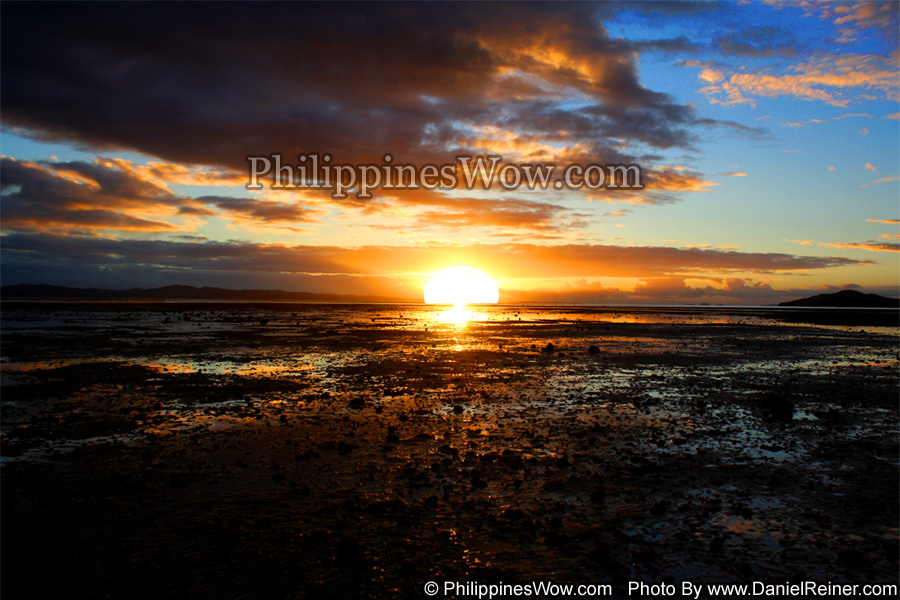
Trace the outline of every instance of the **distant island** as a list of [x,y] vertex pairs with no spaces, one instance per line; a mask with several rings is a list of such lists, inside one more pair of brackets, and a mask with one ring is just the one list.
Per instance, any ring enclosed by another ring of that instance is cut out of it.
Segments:
[[843,290],[838,292],[822,294],[792,301],[779,303],[779,306],[814,307],[868,308],[900,308],[900,300],[871,293],[865,293],[854,290]]
[[0,299],[60,299],[83,300],[242,300],[265,301],[322,302],[410,302],[410,299],[368,295],[351,295],[304,292],[292,292],[281,290],[249,289],[237,290],[215,287],[198,287],[182,285],[174,285],[148,289],[138,288],[119,290],[96,288],[76,288],[44,284],[17,284],[0,287]]

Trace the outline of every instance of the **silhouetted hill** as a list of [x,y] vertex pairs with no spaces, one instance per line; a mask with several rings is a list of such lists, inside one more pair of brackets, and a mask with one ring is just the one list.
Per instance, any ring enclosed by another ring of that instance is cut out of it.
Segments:
[[854,290],[843,290],[833,293],[821,294],[806,298],[780,303],[779,306],[820,307],[870,308],[900,308],[900,300],[870,293],[865,293]]
[[4,299],[59,299],[104,300],[174,299],[182,300],[269,300],[305,302],[405,302],[409,299],[376,296],[331,294],[253,289],[237,290],[214,287],[200,287],[176,285],[148,289],[136,288],[125,290],[115,290],[95,288],[75,288],[43,284],[18,284],[0,287],[0,296]]

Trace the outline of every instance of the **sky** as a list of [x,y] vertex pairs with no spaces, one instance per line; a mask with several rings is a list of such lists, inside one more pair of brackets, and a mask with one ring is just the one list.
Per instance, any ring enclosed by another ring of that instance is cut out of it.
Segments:
[[[501,302],[766,304],[847,288],[896,296],[900,293],[900,64],[897,2],[766,2],[245,4],[237,3],[3,3],[0,9],[0,284],[36,283],[120,289],[181,284],[364,295],[419,301],[430,275],[455,264],[480,268],[498,281]],[[404,164],[453,164],[457,155],[502,155],[504,163],[637,164],[646,184],[641,190],[463,189],[375,190],[369,199],[317,190],[248,190],[249,156],[275,153],[296,164],[298,155],[330,153],[339,164],[382,164],[386,152]]]

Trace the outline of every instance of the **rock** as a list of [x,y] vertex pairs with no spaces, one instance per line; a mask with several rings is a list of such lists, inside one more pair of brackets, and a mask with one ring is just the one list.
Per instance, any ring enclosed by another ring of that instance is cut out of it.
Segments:
[[591,354],[598,354],[600,353],[600,349],[599,347],[595,345],[591,345],[588,349],[588,353]]
[[450,446],[446,444],[439,447],[438,450],[442,453],[450,455],[456,458],[459,454],[459,450]]
[[649,512],[653,515],[658,516],[663,514],[668,511],[669,504],[668,500],[663,499],[657,502],[651,507]]
[[344,442],[340,442],[337,446],[337,450],[339,454],[344,455],[348,454],[358,447],[356,445]]
[[336,558],[338,562],[347,564],[356,562],[361,554],[361,548],[359,542],[353,538],[348,536],[343,538],[338,542],[337,549],[337,554]]
[[548,529],[541,532],[543,536],[543,541],[545,545],[558,546],[565,544],[568,540],[568,536],[564,533],[559,532],[551,529]]
[[763,395],[760,401],[760,406],[768,413],[771,418],[779,420],[789,420],[793,419],[794,406],[791,399],[777,393],[770,392]]
[[324,546],[329,540],[331,536],[331,532],[328,530],[319,528],[321,529],[315,529],[304,536],[312,546]]
[[855,549],[845,548],[837,552],[837,562],[846,567],[856,569],[864,567],[868,562],[865,555],[860,551]]
[[595,562],[602,563],[608,563],[611,559],[610,548],[608,544],[604,544],[600,543],[588,555],[589,559]]
[[555,349],[555,347],[552,343],[548,343],[542,350],[542,352],[548,353],[552,353]]
[[363,409],[366,405],[366,400],[362,397],[356,397],[351,400],[349,404],[350,408],[355,409]]

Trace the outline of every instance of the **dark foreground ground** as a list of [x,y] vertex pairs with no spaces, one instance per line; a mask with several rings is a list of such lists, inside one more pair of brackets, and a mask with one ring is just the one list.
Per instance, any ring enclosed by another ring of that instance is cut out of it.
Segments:
[[626,582],[801,582],[897,583],[900,462],[898,455],[898,312],[489,308],[462,327],[443,322],[424,307],[188,304],[3,305],[2,342],[2,590],[4,600],[19,598],[426,598],[424,582],[524,583],[533,581],[613,584],[616,596],[626,596]]

